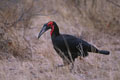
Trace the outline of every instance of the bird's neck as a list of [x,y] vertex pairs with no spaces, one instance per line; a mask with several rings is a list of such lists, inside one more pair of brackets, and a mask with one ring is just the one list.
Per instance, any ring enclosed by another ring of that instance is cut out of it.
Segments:
[[51,38],[54,38],[60,35],[58,26],[53,26],[50,33],[51,34]]

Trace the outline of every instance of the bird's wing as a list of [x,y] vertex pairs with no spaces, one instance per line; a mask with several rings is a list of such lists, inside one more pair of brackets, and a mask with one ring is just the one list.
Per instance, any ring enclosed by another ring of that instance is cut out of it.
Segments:
[[66,45],[69,49],[70,47],[70,51],[71,49],[74,53],[75,50],[75,53],[78,49],[78,48],[82,49],[80,48],[86,49],[86,50],[90,48],[92,46],[90,44],[83,40],[78,38],[71,35],[64,35],[66,34],[59,36],[55,39],[54,43],[56,46],[64,51],[66,49]]

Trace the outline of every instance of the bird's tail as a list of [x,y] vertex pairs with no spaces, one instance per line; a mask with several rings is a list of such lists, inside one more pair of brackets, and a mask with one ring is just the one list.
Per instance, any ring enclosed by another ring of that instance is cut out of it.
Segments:
[[109,51],[103,50],[99,50],[98,53],[106,55],[109,55],[111,53]]

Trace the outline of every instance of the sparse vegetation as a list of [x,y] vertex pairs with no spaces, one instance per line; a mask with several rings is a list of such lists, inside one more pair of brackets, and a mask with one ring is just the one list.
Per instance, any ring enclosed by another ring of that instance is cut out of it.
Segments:
[[[120,15],[119,17],[120,11],[120,1],[118,0],[56,0],[4,0],[0,0],[0,80],[119,80],[120,78],[120,53],[120,27],[119,29],[120,23]],[[61,58],[56,54],[57,53],[53,50],[50,38],[50,34],[47,33],[43,35],[41,39],[38,40],[37,38],[39,31],[45,22],[49,22],[47,21],[56,21],[60,27],[59,27],[62,33],[68,33],[77,36],[86,40],[92,44],[98,45],[96,46],[101,49],[110,50],[111,54],[110,56],[97,55],[92,53],[86,58],[82,60],[81,61],[78,57],[74,63],[74,67],[72,72],[70,72],[69,67],[70,66],[60,67],[55,67],[64,63],[62,62]]]
[[[10,54],[14,56],[15,57],[21,58],[21,59],[25,58],[29,58],[30,60],[31,56],[32,53],[30,47],[29,49],[30,44],[28,40],[27,40],[25,36],[26,36],[26,30],[29,29],[32,23],[31,20],[36,14],[37,12],[36,13],[35,2],[33,1],[29,1],[29,2],[22,0],[21,1],[15,0],[1,0],[0,7],[0,36],[1,38],[0,39],[1,55],[0,53],[2,59],[3,58],[7,58],[11,55]],[[25,43],[24,45],[20,43],[19,39],[22,39],[22,42]],[[2,55],[5,53],[6,53],[6,55]]]

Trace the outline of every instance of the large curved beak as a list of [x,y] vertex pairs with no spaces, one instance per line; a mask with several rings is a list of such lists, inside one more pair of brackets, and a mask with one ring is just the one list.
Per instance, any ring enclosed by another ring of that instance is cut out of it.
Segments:
[[38,38],[39,39],[43,33],[47,31],[47,30],[51,28],[47,27],[47,25],[45,24],[39,33]]

